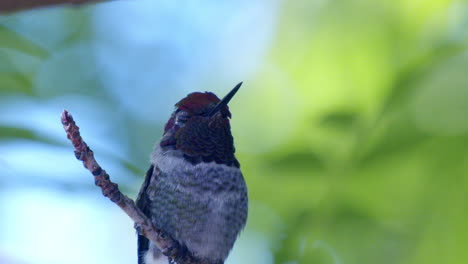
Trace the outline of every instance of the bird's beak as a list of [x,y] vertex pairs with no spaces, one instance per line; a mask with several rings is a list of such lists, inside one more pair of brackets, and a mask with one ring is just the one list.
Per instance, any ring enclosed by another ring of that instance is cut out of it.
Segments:
[[235,86],[211,111],[212,112],[209,112],[208,116],[212,116],[216,114],[218,112],[225,106],[226,106],[233,97],[237,92],[241,86],[243,82],[241,82]]

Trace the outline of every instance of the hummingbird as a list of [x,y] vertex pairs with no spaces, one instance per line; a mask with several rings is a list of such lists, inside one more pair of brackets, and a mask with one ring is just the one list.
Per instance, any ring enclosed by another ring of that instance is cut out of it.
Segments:
[[[137,206],[163,234],[173,239],[189,254],[198,260],[200,264],[223,264],[234,244],[240,232],[245,227],[248,211],[248,202],[247,187],[238,162],[235,156],[235,148],[230,126],[231,115],[228,104],[243,83],[236,85],[221,101],[213,92],[192,92],[175,104],[175,109],[165,126],[162,138],[151,153],[151,164],[137,198]],[[156,246],[143,236],[138,235],[138,264],[150,264],[171,263],[170,259],[162,254]]]

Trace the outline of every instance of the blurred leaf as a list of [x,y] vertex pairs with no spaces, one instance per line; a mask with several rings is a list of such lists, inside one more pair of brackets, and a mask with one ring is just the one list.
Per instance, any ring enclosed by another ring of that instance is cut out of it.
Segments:
[[35,137],[35,133],[31,131],[26,129],[10,127],[0,126],[0,138],[9,138],[7,139],[15,138],[19,138],[34,139]]
[[34,56],[42,58],[46,58],[48,56],[48,52],[44,49],[38,45],[27,39],[15,32],[0,24],[0,47],[12,49]]
[[296,152],[290,152],[278,154],[277,156],[270,156],[265,158],[269,167],[270,167],[274,170],[285,171],[299,171],[318,170],[322,170],[325,168],[325,164],[317,154],[311,151],[298,151]]
[[49,138],[43,137],[39,135],[33,131],[27,129],[7,126],[1,126],[0,124],[0,140],[4,140],[25,139],[30,139],[36,141],[54,145],[63,145],[63,144]]
[[[136,175],[143,178],[145,177],[147,168],[140,168],[134,164],[127,160],[120,160],[120,163],[129,171],[135,175]],[[115,157],[113,158],[117,159],[119,158]],[[149,165],[148,166],[149,168]]]
[[393,82],[391,91],[384,101],[382,114],[385,114],[388,109],[400,105],[399,103],[406,98],[409,93],[417,86],[414,84],[424,78],[427,74],[431,74],[432,69],[447,60],[468,50],[468,44],[457,42],[448,42],[435,47],[424,56],[418,58],[402,68],[397,74]]
[[350,129],[355,123],[356,122],[358,117],[357,114],[349,111],[338,111],[330,113],[329,113],[323,116],[321,119],[320,123],[321,125],[333,128],[340,130]]
[[91,7],[85,7],[79,10],[67,9],[64,10],[64,15],[67,19],[64,21],[64,25],[67,30],[67,35],[65,39],[63,39],[61,46],[64,47],[70,46],[83,41],[88,40],[92,37],[94,33],[92,25],[92,9]]
[[[31,95],[33,92],[33,84],[31,80],[25,75],[21,73],[9,72],[4,72],[0,71],[0,92],[21,93],[23,93]],[[0,54],[1,56],[1,51]]]
[[412,150],[419,144],[430,138],[429,135],[418,130],[410,120],[405,116],[406,112],[404,112],[396,117],[390,118],[384,123],[373,131],[374,137],[373,139],[371,134],[366,142],[368,146],[358,146],[358,152],[362,155],[360,159],[357,159],[359,163],[355,165],[364,165],[370,162],[393,155],[403,155],[405,151]]

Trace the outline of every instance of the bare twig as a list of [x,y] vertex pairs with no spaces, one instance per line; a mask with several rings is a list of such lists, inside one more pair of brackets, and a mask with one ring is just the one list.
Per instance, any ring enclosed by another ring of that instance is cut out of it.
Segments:
[[181,246],[178,242],[165,235],[164,231],[154,226],[151,221],[136,205],[134,201],[120,192],[118,185],[112,182],[104,169],[102,169],[95,159],[93,152],[83,140],[80,134],[79,129],[72,117],[67,110],[64,110],[61,117],[61,121],[66,132],[68,138],[72,143],[74,147],[75,157],[83,162],[85,168],[93,174],[95,180],[95,184],[101,188],[103,195],[119,206],[134,222],[135,227],[139,234],[144,236],[154,243],[162,252],[165,255],[179,264],[206,264],[207,262],[192,255],[185,246]]
[[24,10],[28,10],[32,9],[52,6],[57,5],[68,5],[75,6],[92,3],[101,2],[105,0],[0,0],[0,13],[7,13]]
[[101,188],[103,195],[119,206],[134,222],[135,226],[139,233],[147,238],[160,248],[163,253],[177,259],[177,243],[170,238],[163,235],[162,231],[154,226],[150,220],[137,208],[134,201],[120,192],[118,185],[112,182],[105,170],[102,169],[95,159],[93,152],[83,140],[79,132],[79,128],[75,123],[72,117],[67,110],[64,110],[61,117],[62,123],[67,135],[67,137],[72,143],[75,149],[75,154],[76,158],[82,161],[85,168],[89,170],[93,175],[95,180],[95,184]]

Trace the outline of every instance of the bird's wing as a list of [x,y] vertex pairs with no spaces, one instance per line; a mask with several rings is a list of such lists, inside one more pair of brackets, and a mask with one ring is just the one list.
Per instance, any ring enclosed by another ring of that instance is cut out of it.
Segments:
[[[151,178],[154,170],[154,165],[151,165],[146,174],[146,176],[143,184],[139,192],[136,202],[137,207],[147,216],[150,217],[149,213],[149,202],[150,202],[147,196],[147,192],[146,191],[150,183]],[[149,241],[146,237],[139,235],[138,236],[138,242],[137,246],[138,258],[138,264],[144,264],[143,260],[144,258],[144,254],[148,251],[149,247]]]

